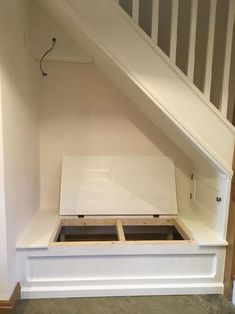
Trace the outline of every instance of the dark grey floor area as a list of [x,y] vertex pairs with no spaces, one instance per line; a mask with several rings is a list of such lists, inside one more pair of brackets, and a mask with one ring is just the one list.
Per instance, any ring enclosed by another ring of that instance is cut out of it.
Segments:
[[235,313],[235,307],[222,296],[218,295],[195,295],[191,296],[153,296],[131,297],[116,297],[94,298],[82,298],[60,299],[21,300],[18,305],[16,313],[19,314],[97,314],[135,314],[141,313],[151,314],[153,313],[162,314],[230,314]]

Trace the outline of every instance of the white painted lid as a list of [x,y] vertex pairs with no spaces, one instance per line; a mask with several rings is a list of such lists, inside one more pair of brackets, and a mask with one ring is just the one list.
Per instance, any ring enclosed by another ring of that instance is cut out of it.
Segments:
[[175,179],[174,164],[172,160],[166,157],[132,156],[64,156],[62,163],[61,189],[60,198],[60,215],[173,215],[177,214],[177,205]]

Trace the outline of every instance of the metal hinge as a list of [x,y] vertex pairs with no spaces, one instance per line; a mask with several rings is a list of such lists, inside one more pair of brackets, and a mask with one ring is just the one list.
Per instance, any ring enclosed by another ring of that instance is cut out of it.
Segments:
[[159,218],[161,216],[157,215],[153,215],[153,218]]

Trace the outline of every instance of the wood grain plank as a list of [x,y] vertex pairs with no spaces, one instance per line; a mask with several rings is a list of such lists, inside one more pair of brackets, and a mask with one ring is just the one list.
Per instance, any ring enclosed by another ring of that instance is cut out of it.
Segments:
[[116,224],[117,233],[119,241],[123,241],[121,242],[125,241],[125,236],[121,220],[119,219],[117,219]]
[[21,292],[21,287],[19,282],[18,282],[15,287],[13,292],[9,300],[0,300],[0,313],[3,314],[14,314],[16,310],[17,302],[20,298]]

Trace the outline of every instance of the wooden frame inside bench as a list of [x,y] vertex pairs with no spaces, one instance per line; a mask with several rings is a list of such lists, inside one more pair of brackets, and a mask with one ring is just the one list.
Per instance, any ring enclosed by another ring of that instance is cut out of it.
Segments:
[[[176,218],[128,218],[81,218],[63,218],[61,219],[57,229],[53,235],[50,244],[52,246],[71,246],[104,244],[135,244],[156,243],[160,244],[173,243],[190,243],[194,242],[192,234],[180,220]],[[116,241],[67,241],[57,242],[57,240],[63,227],[75,227],[78,226],[115,226],[118,240]],[[167,240],[126,240],[124,229],[125,226],[151,226],[166,227],[171,226],[175,228],[182,238],[184,240],[174,240],[171,234],[167,235]]]

